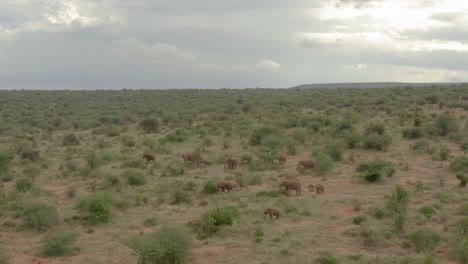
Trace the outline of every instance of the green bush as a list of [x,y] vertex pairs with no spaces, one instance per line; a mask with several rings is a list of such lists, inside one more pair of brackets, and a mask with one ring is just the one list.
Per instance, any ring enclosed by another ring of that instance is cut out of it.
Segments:
[[48,234],[44,239],[40,255],[46,257],[51,257],[66,256],[78,250],[74,245],[75,240],[80,235],[76,232],[70,231],[60,231],[52,234]]
[[15,185],[15,189],[19,192],[27,192],[33,189],[33,183],[31,179],[29,178],[22,178],[17,180],[16,179]]
[[389,196],[385,196],[386,202],[386,208],[391,214],[393,218],[395,231],[400,234],[404,231],[404,226],[407,220],[408,219],[406,215],[407,213],[406,208],[407,210],[407,205],[409,201],[409,194],[407,190],[401,185],[397,185],[393,193]]
[[204,187],[204,193],[212,194],[217,192],[218,190],[216,185],[212,182],[207,182]]
[[263,137],[261,141],[261,146],[267,148],[272,151],[277,151],[282,149],[285,144],[283,138],[277,135],[268,135],[264,137]]
[[339,135],[347,132],[348,131],[353,131],[353,126],[351,122],[352,121],[346,120],[341,120],[336,124],[335,133]]
[[26,226],[34,229],[38,231],[46,231],[53,226],[59,224],[59,218],[58,213],[56,208],[52,206],[45,204],[36,203],[25,206],[23,209],[23,215]]
[[375,182],[380,180],[382,174],[388,177],[394,176],[393,175],[395,171],[392,163],[380,160],[374,160],[372,161],[363,163],[359,165],[356,169],[356,171],[360,177],[363,177],[366,181],[371,182]]
[[175,132],[167,134],[165,138],[163,140],[159,140],[163,143],[166,142],[183,142],[187,141],[189,134],[189,133],[187,130],[183,129],[177,129]]
[[445,136],[452,132],[457,131],[458,129],[457,122],[456,118],[452,116],[448,113],[444,113],[438,117],[435,123],[436,126],[438,130],[439,135],[441,136]]
[[198,234],[198,236],[202,239],[212,236],[218,232],[222,227],[228,225],[232,225],[235,219],[239,217],[239,213],[238,209],[233,206],[223,206],[209,211],[202,216],[201,219],[192,223],[191,224],[193,228]]
[[343,146],[342,142],[334,141],[326,144],[324,148],[325,153],[329,155],[334,161],[340,161],[342,160],[342,156]]
[[445,146],[444,146],[440,148],[438,153],[438,157],[440,160],[444,160],[444,161],[449,159],[450,155],[450,149]]
[[468,217],[463,218],[457,222],[456,226],[457,230],[455,235],[450,250],[451,254],[457,259],[458,259],[460,263],[467,264],[468,262]]
[[71,133],[72,134],[68,134],[63,137],[62,144],[64,146],[79,145],[79,141],[77,136],[75,134]]
[[182,176],[185,172],[184,167],[185,166],[177,163],[172,163],[174,164],[170,164],[165,167],[163,172],[161,176],[164,177],[173,177]]
[[353,218],[353,223],[357,225],[361,225],[359,224],[366,222],[367,220],[366,216],[360,215],[362,216],[357,216]]
[[140,185],[144,185],[147,183],[147,179],[145,175],[140,171],[136,170],[128,169],[121,173],[122,176],[127,178],[127,182],[129,185],[133,185],[137,186]]
[[0,246],[0,264],[9,264],[10,262],[10,258],[6,251]]
[[420,153],[428,153],[431,151],[431,147],[429,141],[427,140],[418,140],[411,145],[411,149],[416,151]]
[[424,136],[424,132],[423,132],[422,128],[418,127],[412,127],[410,128],[406,128],[402,130],[402,134],[404,138],[413,139],[418,139],[423,137]]
[[450,254],[456,259],[458,260],[460,264],[468,264],[468,233],[464,233],[460,232],[455,235],[454,241],[450,244],[452,244],[449,250]]
[[449,167],[451,171],[456,172],[468,172],[468,157],[466,156],[458,156],[452,161]]
[[434,213],[435,214],[437,212],[435,208],[431,206],[427,205],[429,206],[425,206],[421,208],[420,208],[419,212],[424,215],[427,219],[430,219]]
[[360,235],[362,236],[363,240],[363,245],[366,247],[371,248],[375,248],[380,242],[381,238],[378,233],[374,230],[366,228],[363,228],[361,231]]
[[409,239],[413,244],[415,248],[418,252],[432,252],[435,247],[437,246],[441,239],[438,233],[431,228],[427,227],[422,227],[417,230],[409,235]]
[[385,216],[385,211],[383,209],[377,208],[370,208],[369,211],[369,215],[373,216],[375,218],[380,220],[384,218]]
[[348,131],[343,134],[343,136],[344,140],[348,148],[353,149],[358,147],[362,140],[362,136],[356,132],[352,131]]
[[385,126],[381,123],[373,123],[366,127],[365,131],[363,132],[367,135],[374,134],[382,135],[385,134]]
[[463,139],[460,143],[460,146],[461,148],[465,153],[468,152],[468,138]]
[[389,136],[385,135],[381,135],[373,133],[368,135],[364,137],[363,142],[363,148],[366,149],[382,151],[385,151],[391,143],[391,139]]
[[403,186],[399,185],[397,185],[394,191],[390,196],[386,196],[386,209],[392,213],[397,213],[406,210],[406,207],[409,201],[409,193]]
[[250,143],[252,146],[256,146],[261,144],[264,139],[271,135],[277,136],[281,136],[280,135],[279,129],[275,127],[265,126],[260,126],[262,127],[257,127],[253,129],[250,138]]
[[187,261],[192,245],[192,239],[189,233],[185,229],[179,228],[163,228],[151,234],[148,234],[135,236],[125,241],[124,244],[133,250],[138,256],[138,263],[145,264],[169,264],[184,263]]
[[21,152],[21,157],[22,159],[26,159],[33,162],[39,161],[40,157],[39,150],[31,149],[23,149]]
[[468,216],[468,203],[464,203],[466,204],[462,204],[459,209],[459,214],[466,216]]
[[86,198],[82,199],[78,204],[76,208],[85,213],[82,219],[87,223],[95,225],[96,224],[105,223],[110,221],[112,217],[112,207],[115,203],[115,198],[111,193],[104,192],[100,193],[96,193],[92,194]]
[[314,261],[315,264],[336,264],[340,263],[339,258],[332,253],[327,251],[323,251],[318,253],[318,256]]
[[308,133],[307,129],[302,127],[297,127],[299,128],[296,128],[292,131],[291,136],[293,140],[302,144],[303,144],[307,141]]
[[89,168],[94,169],[98,168],[100,165],[100,163],[98,157],[96,156],[96,152],[89,152],[91,153],[87,153],[84,158],[86,161]]
[[316,161],[316,168],[320,175],[324,175],[329,172],[333,170],[334,164],[334,162],[332,158],[327,154],[321,151],[315,151],[314,150],[313,155]]
[[140,121],[139,125],[143,130],[146,133],[158,132],[160,125],[159,120],[155,118],[147,117],[149,118],[144,118],[144,119]]
[[463,174],[462,172],[458,172],[456,175],[456,178],[460,180],[459,186],[464,187],[468,182],[468,177]]
[[192,201],[190,193],[187,192],[179,188],[176,188],[173,193],[172,198],[172,204],[189,203]]

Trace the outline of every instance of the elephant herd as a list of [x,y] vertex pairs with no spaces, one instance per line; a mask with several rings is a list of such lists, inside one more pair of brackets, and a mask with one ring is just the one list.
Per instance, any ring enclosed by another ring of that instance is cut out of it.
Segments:
[[[287,193],[291,190],[295,191],[297,196],[301,196],[301,184],[299,180],[295,179],[291,180],[285,180],[278,185],[285,188]],[[181,155],[184,162],[197,162],[203,166],[212,165],[209,161],[205,159],[195,155],[192,153],[185,153]],[[223,191],[221,192],[227,191],[228,193],[234,190],[237,186],[236,182],[228,181],[222,181],[217,184],[217,189]],[[313,169],[316,165],[316,161],[313,159],[308,159],[306,160],[302,160],[298,162],[297,167],[304,169]],[[239,163],[238,159],[231,158],[227,158],[224,162],[224,169],[233,170],[237,168]],[[271,220],[272,218],[279,219],[281,213],[280,209],[276,208],[267,208],[264,212],[264,220],[266,215],[269,215]],[[150,153],[144,153],[141,158],[147,162],[155,161],[155,155]],[[324,194],[324,186],[321,184],[316,184],[312,186],[316,194]],[[284,166],[286,163],[287,157],[281,154],[277,159],[278,160],[278,164]]]

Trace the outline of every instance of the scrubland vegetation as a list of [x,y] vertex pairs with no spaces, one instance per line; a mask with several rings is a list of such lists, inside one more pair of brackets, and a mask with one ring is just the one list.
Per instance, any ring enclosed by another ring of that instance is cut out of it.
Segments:
[[[0,263],[320,263],[468,263],[468,86],[434,87],[405,87],[386,89],[298,89],[86,91],[0,91]],[[282,181],[294,179],[302,182],[301,196],[280,187]],[[280,219],[262,218],[267,207],[280,208]],[[232,192],[222,191],[216,185],[224,180],[236,183]],[[297,167],[298,161],[314,158],[316,165],[313,169]],[[224,169],[224,161],[230,157],[239,160],[238,166]],[[313,191],[318,183],[326,187],[323,195]],[[141,159],[144,153],[155,154],[155,161]],[[194,155],[192,160],[181,159],[186,152]],[[287,157],[283,166],[277,159],[281,154]]]

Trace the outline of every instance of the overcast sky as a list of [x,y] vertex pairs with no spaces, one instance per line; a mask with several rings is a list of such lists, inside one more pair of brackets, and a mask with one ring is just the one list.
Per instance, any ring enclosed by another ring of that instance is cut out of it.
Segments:
[[0,89],[22,88],[31,89],[211,88],[286,87],[307,83],[387,81],[420,82],[468,81],[468,0],[462,0],[209,0],[8,0],[0,0]]

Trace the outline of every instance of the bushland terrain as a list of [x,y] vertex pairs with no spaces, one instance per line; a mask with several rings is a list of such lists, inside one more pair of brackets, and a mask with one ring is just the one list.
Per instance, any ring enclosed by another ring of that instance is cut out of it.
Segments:
[[[270,89],[71,91],[0,91],[0,263],[325,263],[468,263],[468,86],[458,85],[450,87],[402,87],[383,89]],[[301,182],[301,194],[282,187],[284,180]],[[279,219],[263,214],[267,208],[279,209]],[[298,166],[299,161],[315,160],[314,168]],[[237,166],[224,165],[228,158],[238,160]],[[223,182],[232,183],[232,190],[217,187]],[[320,183],[324,188],[323,194],[315,191]],[[280,164],[278,156],[286,157],[285,164]]]

